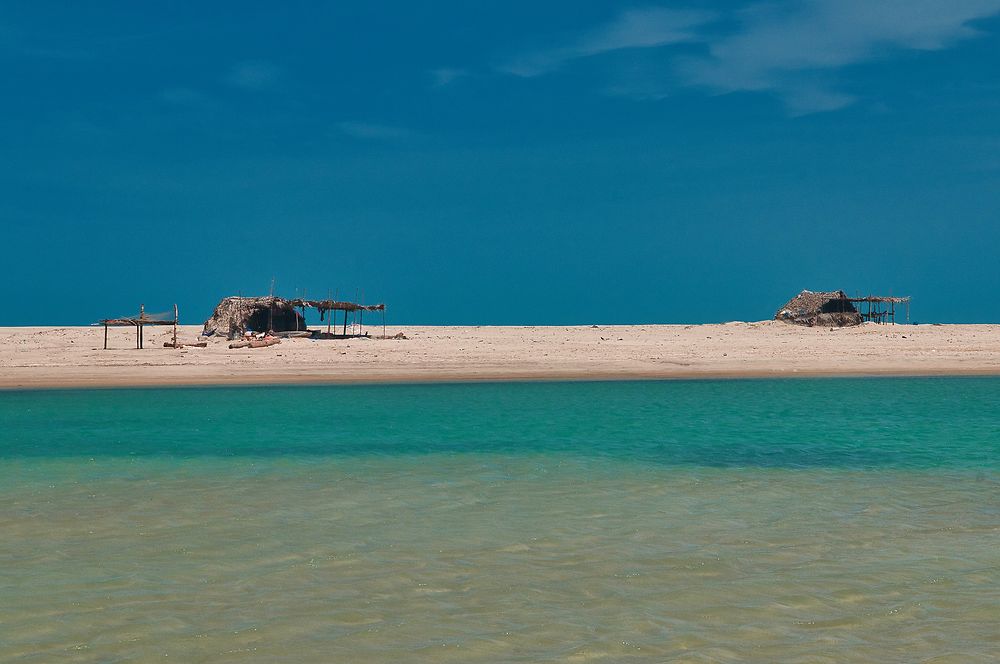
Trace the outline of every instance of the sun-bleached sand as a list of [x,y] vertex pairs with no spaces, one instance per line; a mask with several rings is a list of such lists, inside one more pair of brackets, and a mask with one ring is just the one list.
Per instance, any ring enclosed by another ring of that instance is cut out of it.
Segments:
[[[211,339],[207,348],[163,348],[172,333],[169,327],[146,327],[144,349],[136,350],[133,329],[111,328],[109,350],[103,350],[103,327],[38,327],[0,328],[0,388],[21,388],[293,383],[712,378],[862,375],[1000,375],[1000,325],[874,325],[834,330],[798,327],[772,321],[705,325],[658,325],[478,327],[391,327],[387,334],[405,333],[408,339],[286,340],[270,348],[230,350],[224,339]],[[202,328],[198,326],[181,326],[180,341],[194,341]]]

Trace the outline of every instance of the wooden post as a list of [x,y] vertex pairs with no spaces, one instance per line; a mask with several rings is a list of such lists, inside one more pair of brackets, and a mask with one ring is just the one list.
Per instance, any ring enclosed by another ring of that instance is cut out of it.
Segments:
[[104,350],[107,350],[108,338],[108,326],[106,322],[105,321],[104,328]]
[[272,276],[270,292],[269,307],[269,317],[267,334],[271,333],[273,330],[273,313],[274,285],[275,281],[273,276]]
[[178,308],[176,302],[174,305],[174,312],[173,335],[173,344],[174,348],[177,348],[177,335],[178,313]]
[[347,309],[345,307],[344,313],[343,334],[345,336],[346,336],[346,332],[348,313]]
[[[303,289],[302,294],[302,303],[300,306],[301,313],[303,324],[307,329],[307,326],[304,318],[305,314],[305,302],[307,295],[306,289]],[[298,319],[296,319],[296,331],[298,331]]]

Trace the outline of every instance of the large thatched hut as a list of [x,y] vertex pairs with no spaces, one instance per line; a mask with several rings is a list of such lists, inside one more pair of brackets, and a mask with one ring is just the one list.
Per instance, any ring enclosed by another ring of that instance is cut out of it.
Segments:
[[224,335],[232,339],[241,335],[246,331],[265,332],[269,331],[278,332],[306,330],[306,324],[304,318],[290,301],[274,296],[260,297],[226,297],[218,304],[210,318],[205,322],[203,335]]
[[862,317],[846,294],[841,290],[830,292],[815,292],[804,290],[778,310],[775,316],[776,320],[799,325],[829,327],[844,327],[862,324]]

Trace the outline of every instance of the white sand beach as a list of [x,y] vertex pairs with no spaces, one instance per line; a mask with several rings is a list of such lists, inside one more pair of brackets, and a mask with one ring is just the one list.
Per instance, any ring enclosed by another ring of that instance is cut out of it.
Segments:
[[[103,327],[0,327],[0,388],[21,388],[239,384],[462,381],[713,378],[862,375],[1000,375],[1000,325],[875,325],[838,329],[800,327],[772,321],[702,325],[651,325],[482,327],[398,326],[388,328],[389,337],[401,332],[407,339],[285,340],[270,348],[230,350],[225,339],[210,339],[207,348],[163,348],[172,333],[169,327],[146,327],[144,350],[135,349],[135,332],[130,328],[111,328],[109,350],[103,350]],[[201,326],[181,326],[180,341],[195,341]]]

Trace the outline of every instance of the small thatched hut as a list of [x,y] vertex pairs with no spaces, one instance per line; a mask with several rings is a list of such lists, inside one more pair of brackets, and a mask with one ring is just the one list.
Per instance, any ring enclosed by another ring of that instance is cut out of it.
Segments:
[[775,319],[789,323],[808,326],[835,327],[843,327],[861,325],[862,317],[842,290],[830,292],[815,292],[804,290],[782,307],[775,315]]
[[231,339],[241,336],[245,331],[265,332],[269,331],[278,332],[306,330],[306,324],[303,317],[290,302],[278,297],[265,296],[261,297],[226,297],[218,304],[210,318],[205,322],[203,335],[225,335]]

